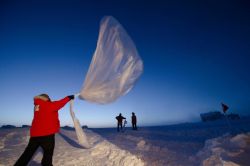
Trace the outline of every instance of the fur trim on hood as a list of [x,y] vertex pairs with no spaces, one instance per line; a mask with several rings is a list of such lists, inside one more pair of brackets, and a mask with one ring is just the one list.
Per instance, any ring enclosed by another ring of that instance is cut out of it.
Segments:
[[46,94],[41,94],[39,95],[34,97],[34,99],[40,99],[44,101],[50,101],[50,97]]

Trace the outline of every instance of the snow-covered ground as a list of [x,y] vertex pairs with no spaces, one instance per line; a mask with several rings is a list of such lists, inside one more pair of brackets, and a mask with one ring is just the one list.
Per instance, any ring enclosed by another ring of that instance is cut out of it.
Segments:
[[[226,121],[222,121],[201,123],[188,123],[175,125],[152,127],[144,127],[135,132],[128,127],[125,132],[117,132],[115,128],[95,129],[84,130],[92,147],[88,149],[82,148],[77,142],[76,136],[74,130],[69,130],[61,129],[60,133],[56,135],[56,145],[54,153],[53,164],[56,166],[66,165],[87,166],[138,166],[144,165],[153,166],[187,166],[191,165],[218,166],[226,165],[230,166],[241,165],[249,165],[250,161],[250,118],[231,121],[231,131],[230,135]],[[29,140],[29,128],[18,128],[14,129],[0,129],[0,165],[13,165],[14,163],[24,150]],[[39,165],[42,157],[41,148],[35,155],[29,165]]]
[[[85,131],[92,147],[93,148],[87,149],[82,148],[77,142],[75,131],[71,131],[62,129],[60,133],[56,135],[56,142],[53,160],[53,164],[57,166],[67,165],[70,166],[83,166],[81,165],[88,166],[119,165],[126,165],[143,166],[144,162],[136,156],[127,151],[120,148],[115,145],[104,139],[99,135],[89,130]],[[0,164],[5,166],[9,165],[13,165],[17,159],[21,154],[24,150],[28,142],[29,138],[29,132],[28,128],[24,129],[5,129],[1,130],[0,139]],[[39,165],[42,158],[42,151],[43,150],[39,149],[33,158],[29,165]]]

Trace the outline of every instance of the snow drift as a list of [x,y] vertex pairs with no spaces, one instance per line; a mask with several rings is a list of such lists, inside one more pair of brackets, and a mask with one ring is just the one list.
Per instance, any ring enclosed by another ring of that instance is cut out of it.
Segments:
[[[89,139],[89,143],[93,147],[89,149],[84,149],[77,143],[77,139],[74,130],[63,130],[62,128],[60,133],[56,135],[55,140],[55,147],[53,161],[53,165],[58,166],[64,165],[65,166],[73,166],[71,165],[80,166],[104,166],[102,165],[111,166],[118,166],[116,165],[125,166],[143,166],[144,162],[136,156],[125,150],[121,149],[115,145],[104,139],[99,135],[90,131],[91,130],[85,130],[85,133]],[[12,166],[21,154],[28,143],[29,137],[29,133],[28,129],[13,129],[9,130],[0,130],[0,166]],[[30,161],[29,165],[40,165],[42,157],[42,149],[38,149],[32,160]]]

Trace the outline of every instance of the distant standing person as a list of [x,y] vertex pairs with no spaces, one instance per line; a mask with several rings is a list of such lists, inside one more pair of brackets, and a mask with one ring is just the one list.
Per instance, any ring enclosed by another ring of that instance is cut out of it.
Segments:
[[132,122],[132,126],[133,130],[137,130],[137,119],[134,112],[132,112],[131,120]]
[[120,112],[119,116],[116,117],[117,121],[117,130],[119,133],[119,126],[121,129],[122,132],[122,126],[123,128],[122,123],[123,125],[123,119],[127,119],[125,117],[124,118]]

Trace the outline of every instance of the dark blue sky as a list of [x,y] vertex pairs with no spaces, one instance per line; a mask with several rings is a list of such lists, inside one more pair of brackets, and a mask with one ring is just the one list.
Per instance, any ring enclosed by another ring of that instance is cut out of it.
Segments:
[[[1,93],[0,98],[0,124],[10,123],[15,124],[30,124],[33,116],[33,106],[32,97],[40,93],[49,93],[52,99],[59,99],[67,95],[77,93],[82,85],[96,45],[101,17],[108,15],[112,15],[121,23],[133,39],[144,62],[145,71],[134,89],[128,95],[121,98],[115,103],[104,106],[97,105],[77,100],[76,105],[76,113],[82,124],[86,124],[93,127],[98,126],[110,126],[115,125],[114,117],[120,112],[129,119],[132,111],[137,114],[140,125],[156,125],[197,120],[200,113],[220,109],[220,101],[228,104],[231,112],[247,115],[250,113],[250,79],[249,75],[250,69],[250,3],[246,1],[184,1],[127,1],[59,1],[43,0],[25,1],[1,0],[0,5],[0,73],[1,77],[0,88]],[[60,118],[63,125],[72,123],[67,106],[60,112]]]

